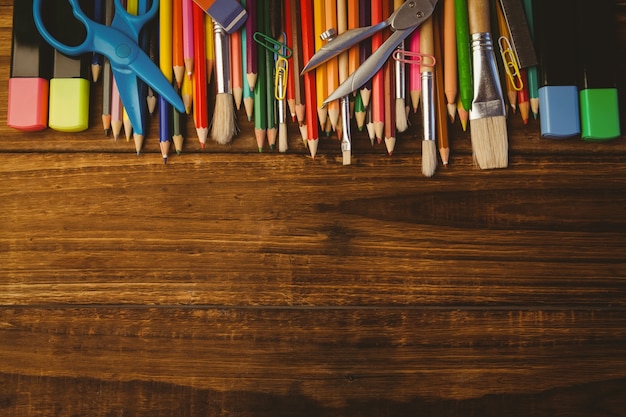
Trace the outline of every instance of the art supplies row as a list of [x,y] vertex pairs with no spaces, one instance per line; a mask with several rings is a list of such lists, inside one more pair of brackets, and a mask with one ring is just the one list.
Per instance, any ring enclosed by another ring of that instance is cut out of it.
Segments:
[[267,146],[287,152],[287,123],[296,123],[313,158],[321,132],[337,134],[345,165],[350,163],[352,130],[367,127],[375,139],[393,153],[398,133],[406,130],[408,112],[419,112],[421,123],[410,126],[422,136],[422,169],[425,176],[433,175],[438,163],[449,163],[448,125],[459,119],[464,130],[469,129],[475,161],[480,169],[503,168],[508,165],[507,117],[519,114],[525,124],[529,117],[540,118],[541,135],[546,138],[582,137],[587,140],[605,140],[620,137],[615,53],[602,53],[599,44],[616,51],[615,2],[580,0],[394,0],[244,0],[240,1],[157,0],[101,0],[87,6],[74,0],[15,0],[8,123],[13,128],[30,132],[49,128],[66,132],[83,132],[89,125],[91,83],[102,84],[102,124],[107,135],[133,137],[137,153],[141,152],[148,116],[158,112],[160,148],[166,162],[172,142],[179,153],[183,146],[183,113],[193,117],[196,139],[203,145],[209,140],[228,145],[238,134],[236,111],[242,107],[252,123],[259,152]]

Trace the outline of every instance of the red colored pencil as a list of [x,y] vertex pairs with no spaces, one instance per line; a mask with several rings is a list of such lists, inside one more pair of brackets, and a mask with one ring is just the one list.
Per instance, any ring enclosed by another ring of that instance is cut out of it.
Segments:
[[[319,136],[318,122],[316,110],[317,108],[315,71],[309,71],[303,75],[305,94],[305,113],[307,129],[307,137],[310,154],[314,159],[317,151]],[[315,53],[315,43],[314,36],[313,19],[302,19],[302,41],[303,63],[306,64]],[[313,16],[313,0],[301,0],[301,16]]]

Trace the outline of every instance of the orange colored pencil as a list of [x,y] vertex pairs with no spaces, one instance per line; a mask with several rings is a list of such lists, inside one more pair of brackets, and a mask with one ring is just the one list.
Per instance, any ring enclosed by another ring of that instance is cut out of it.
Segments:
[[[322,104],[328,94],[328,80],[326,72],[327,62],[315,68],[317,99],[317,110],[319,123],[323,130],[326,124],[328,113],[326,106],[322,107]],[[314,32],[315,52],[321,49],[324,43],[321,36],[325,29],[326,22],[325,17],[325,1],[316,0],[313,7],[314,15]]]
[[[445,56],[445,34],[442,28],[445,28],[446,21],[445,8],[443,13],[436,13],[433,17],[434,54],[436,62],[434,69],[434,89],[436,138],[437,138],[440,157],[444,166],[448,165],[450,152],[448,130],[448,116],[449,99],[446,95],[445,76],[444,72],[446,67]],[[457,64],[455,60],[454,67],[456,68]],[[456,103],[454,105],[456,111]]]
[[457,52],[456,37],[456,25],[454,0],[444,0],[443,7],[443,59],[440,63],[443,67],[443,79],[445,95],[447,106],[447,113],[453,123],[455,119],[457,105],[456,100],[457,97],[458,83]]
[[[339,85],[339,66],[338,57],[333,57],[326,62],[327,88],[326,96],[330,95]],[[336,30],[338,29],[337,10],[337,0],[324,0],[325,30],[332,28]],[[335,100],[327,104],[328,115],[333,132],[336,130],[339,119],[340,109],[339,100]],[[326,42],[333,42],[330,40]]]
[[[348,17],[347,21],[348,27],[347,25],[348,30],[358,28],[359,26],[359,0],[348,0],[347,3]],[[357,44],[349,49],[348,54],[348,75],[349,75],[356,71],[360,63],[360,56],[359,45]]]
[[185,73],[183,46],[183,31],[182,26],[183,22],[182,13],[182,0],[173,0],[172,22],[173,26],[172,34],[173,66],[174,75],[180,89],[181,88]]
[[528,123],[530,110],[530,104],[528,83],[527,68],[523,68],[519,70],[520,74],[521,84],[521,88],[517,92],[518,105],[522,119],[523,123],[526,124]]

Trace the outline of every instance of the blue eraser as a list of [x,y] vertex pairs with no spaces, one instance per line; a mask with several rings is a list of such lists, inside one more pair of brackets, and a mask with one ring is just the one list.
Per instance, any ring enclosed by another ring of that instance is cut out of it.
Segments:
[[580,124],[579,105],[578,88],[575,86],[544,86],[539,89],[539,97],[540,119],[541,135],[546,138],[556,139],[572,137],[580,134]]
[[245,23],[247,16],[247,12],[243,6],[236,0],[194,0],[203,10],[229,34],[230,34],[236,31]]

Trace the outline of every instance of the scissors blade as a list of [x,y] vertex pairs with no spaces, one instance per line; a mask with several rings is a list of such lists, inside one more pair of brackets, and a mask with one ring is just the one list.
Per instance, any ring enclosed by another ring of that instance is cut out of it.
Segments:
[[111,62],[111,66],[114,78],[119,91],[120,97],[132,126],[135,133],[142,135],[144,134],[144,128],[146,117],[146,104],[144,100],[140,100],[140,96],[138,79],[135,73],[127,67],[123,67]]
[[182,113],[186,111],[182,99],[160,70],[145,53],[142,52],[137,54],[136,58],[128,64],[128,68],[133,71],[136,75],[156,92]]
[[395,31],[402,31],[407,30],[410,32],[417,27],[431,15],[438,0],[407,0],[385,20],[375,25],[351,29],[341,34],[324,45],[312,56],[301,72],[303,74],[315,68],[353,46],[373,35],[377,32],[389,26]]
[[[417,28],[432,15],[438,0],[408,0],[389,17],[386,22],[395,30],[379,48],[365,61],[334,91],[326,98],[322,104],[324,106],[330,102],[338,99],[353,92],[361,87],[379,71],[398,45],[412,33]],[[335,39],[327,44],[331,44],[337,40]]]
[[385,42],[340,85],[325,99],[322,105],[324,106],[333,101],[350,94],[361,87],[379,71],[398,45],[411,34],[413,29],[408,30],[401,30],[394,32]]
[[365,39],[366,39],[389,25],[386,20],[375,25],[371,26],[357,28],[344,32],[335,38],[323,45],[311,58],[302,69],[301,74],[303,74],[315,68]]

